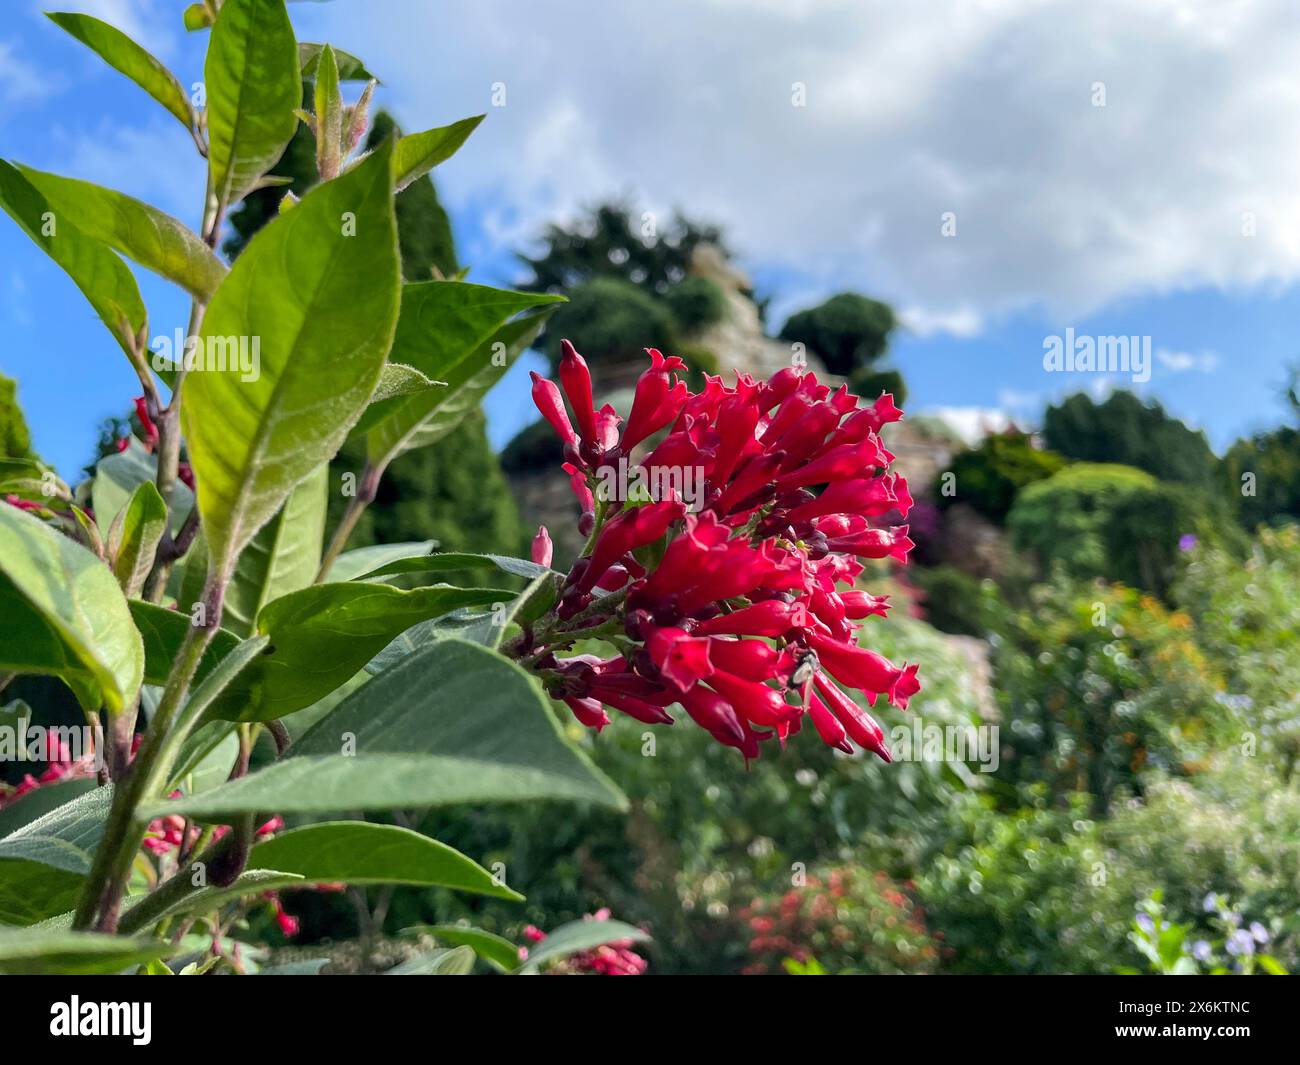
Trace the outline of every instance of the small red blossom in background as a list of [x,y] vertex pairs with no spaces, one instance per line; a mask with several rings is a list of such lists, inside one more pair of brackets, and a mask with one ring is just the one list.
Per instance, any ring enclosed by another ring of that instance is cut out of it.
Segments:
[[[650,366],[639,378],[626,427],[610,405],[595,410],[589,368],[570,342],[563,341],[558,385],[533,373],[533,401],[564,444],[565,470],[580,507],[579,530],[590,539],[563,582],[552,617],[527,630],[511,650],[585,726],[602,729],[611,709],[651,724],[672,724],[667,708],[676,704],[719,741],[754,759],[767,739],[783,743],[809,718],[822,741],[849,754],[858,746],[890,761],[882,727],[844,689],[858,689],[872,706],[880,695],[902,710],[919,688],[916,665],[898,665],[858,644],[859,621],[888,613],[887,599],[852,587],[867,558],[905,562],[913,545],[902,523],[913,503],[904,478],[889,470],[894,458],[880,440],[883,427],[903,416],[887,393],[865,406],[843,386],[836,390],[791,367],[761,383],[741,373],[732,387],[711,375],[698,393],[674,376],[685,364],[649,348]],[[624,462],[640,467],[648,484],[669,486],[649,499],[606,499],[604,475]],[[610,658],[561,655],[564,648],[585,635],[612,641],[622,653]],[[691,511],[673,485],[688,482],[683,470],[703,479]],[[534,561],[550,558],[550,538],[542,528],[534,542]]]
[[94,753],[90,752],[75,761],[57,736],[50,734],[47,768],[38,775],[26,774],[17,785],[0,784],[0,810],[31,792],[45,786],[67,780],[94,778],[96,770]]
[[788,970],[788,963],[817,963],[825,972],[883,974],[932,972],[939,958],[939,944],[926,927],[923,913],[909,893],[910,884],[899,884],[880,872],[872,874],[848,868],[827,870],[778,895],[759,897],[737,914],[749,931],[748,953],[751,959],[741,972],[747,975],[778,974]]
[[[633,939],[613,941],[591,949],[577,952],[554,964],[547,971],[548,975],[583,975],[634,976],[644,974],[649,963],[635,952]],[[547,938],[546,933],[532,925],[527,925],[522,934],[531,943],[540,943]],[[604,921],[610,919],[611,911],[607,908],[603,908],[592,914],[584,915],[584,921]],[[529,954],[527,947],[519,947],[520,961],[526,961]]]

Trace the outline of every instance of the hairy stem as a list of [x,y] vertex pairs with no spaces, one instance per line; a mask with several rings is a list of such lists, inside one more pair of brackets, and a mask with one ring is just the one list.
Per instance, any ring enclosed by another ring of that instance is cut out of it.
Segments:
[[204,653],[219,626],[224,581],[211,578],[203,596],[206,608],[203,625],[190,627],[179,650],[157,708],[129,770],[117,781],[104,832],[74,917],[73,928],[86,930],[94,923],[100,931],[115,932],[121,900],[127,886],[134,858],[143,840],[148,823],[138,816],[140,805],[156,796],[166,780],[185,734],[173,728]]
[[318,584],[324,581],[332,565],[344,548],[366,507],[375,499],[379,483],[386,465],[372,466],[367,460],[358,482],[356,495],[352,498],[330,540],[314,582]]

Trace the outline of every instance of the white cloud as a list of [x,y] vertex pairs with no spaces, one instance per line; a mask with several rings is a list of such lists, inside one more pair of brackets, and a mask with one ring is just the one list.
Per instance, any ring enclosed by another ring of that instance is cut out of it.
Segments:
[[0,41],[0,101],[7,105],[26,103],[43,98],[55,90],[56,84],[52,78],[18,54],[16,45],[9,41]]
[[936,406],[923,409],[918,414],[939,419],[953,430],[969,445],[973,445],[986,436],[1006,429],[1014,420],[1008,412],[997,408],[972,406]]
[[1219,365],[1219,358],[1216,352],[1206,351],[1197,354],[1160,348],[1155,351],[1155,357],[1166,369],[1176,373],[1191,371],[1210,373]]
[[[786,265],[800,287],[822,293],[857,287],[906,308],[919,327],[968,334],[993,316],[1032,306],[1071,316],[1091,312],[1118,298],[1190,287],[1288,284],[1300,275],[1300,87],[1294,76],[1300,7],[1289,0],[1106,0],[1070,5],[1029,0],[939,0],[926,4],[832,0],[661,0],[656,5],[524,4],[509,0],[437,6],[408,0],[359,20],[357,5],[304,6],[295,15],[363,56],[385,79],[401,119],[433,125],[486,109],[489,120],[439,176],[453,206],[490,203],[493,232],[514,244],[550,219],[603,196],[635,189],[651,207],[678,205],[726,224],[749,265]],[[492,83],[507,85],[507,107],[490,107]],[[943,212],[956,214],[956,236],[940,235]],[[795,82],[806,85],[807,107],[791,106]],[[1097,82],[1105,86],[1105,107],[1092,106]]]

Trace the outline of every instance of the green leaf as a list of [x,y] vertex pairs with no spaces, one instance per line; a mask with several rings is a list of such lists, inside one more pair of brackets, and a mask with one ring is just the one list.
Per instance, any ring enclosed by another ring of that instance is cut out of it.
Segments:
[[110,529],[107,546],[114,573],[123,592],[128,597],[138,596],[153,565],[157,548],[167,527],[167,507],[152,481],[145,481],[136,488],[125,507],[114,520]]
[[68,219],[84,234],[107,245],[128,258],[181,286],[201,301],[207,302],[228,271],[211,249],[191,230],[181,222],[149,205],[124,194],[89,182],[45,172],[19,165],[19,169],[31,184],[43,194],[60,219]]
[[562,296],[513,292],[460,282],[425,281],[402,286],[401,310],[389,360],[409,365],[432,379],[447,382],[448,387],[411,396],[398,404],[367,435],[367,449],[372,462],[387,461],[406,450],[432,443],[454,427],[508,368],[513,359],[531,343],[544,325],[545,311],[511,322],[515,315],[535,307],[562,301]]
[[607,943],[620,940],[647,941],[650,937],[643,930],[619,921],[609,920],[578,920],[564,925],[549,933],[543,941],[529,948],[529,958],[516,970],[521,974],[535,974],[542,966],[581,951],[589,950]]
[[394,560],[410,556],[426,555],[434,548],[434,540],[373,545],[346,551],[336,558],[327,575],[327,580],[333,582],[347,581]]
[[283,0],[228,0],[222,5],[210,38],[205,67],[209,145],[210,188],[221,205],[233,203],[252,187],[279,158],[298,127],[294,111],[301,102],[302,91],[296,42]]
[[453,949],[439,949],[406,961],[388,970],[384,975],[467,975],[472,969],[475,955],[470,947],[458,947]]
[[566,742],[536,682],[514,663],[493,652],[457,639],[432,645],[360,687],[302,737],[279,762],[201,795],[160,803],[147,812],[152,816],[175,812],[219,820],[236,813],[272,810],[282,813],[389,809],[473,803],[548,800],[586,801],[618,809],[626,808],[626,798],[583,754]]
[[[154,685],[165,684],[176,655],[192,623],[190,614],[134,599],[128,603],[132,619],[141,637],[144,655],[144,683]],[[217,632],[205,650],[196,675],[196,681],[202,679],[228,654],[239,644],[239,637],[223,628]]]
[[[102,530],[108,531],[116,517],[126,506],[132,495],[141,484],[156,481],[157,461],[135,437],[130,437],[127,448],[123,451],[106,456],[97,464],[91,491],[91,498],[97,522]],[[188,486],[178,480],[173,484],[171,506],[171,526],[173,533],[178,530],[194,506],[194,495]]]
[[79,229],[71,218],[61,216],[53,204],[16,168],[0,159],[0,204],[36,244],[69,275],[129,357],[134,358],[134,338],[146,330],[147,314],[134,277],[124,262],[108,248]]
[[[339,79],[343,81],[360,81],[379,80],[365,68],[361,60],[355,56],[339,49],[334,49]],[[301,73],[304,78],[315,78],[321,51],[324,46],[316,43],[300,42],[297,47],[301,63]]]
[[[199,505],[208,545],[218,576],[228,576],[240,551],[277,511],[294,487],[336,452],[372,395],[392,340],[399,295],[399,267],[391,189],[391,141],[347,173],[308,192],[294,210],[272,221],[252,239],[215,295],[203,321],[203,337],[260,337],[260,374],[254,382],[221,372],[192,372],[188,377],[181,421],[199,488]],[[222,9],[223,20],[235,0]]]
[[29,929],[0,929],[0,973],[9,975],[84,974],[110,974],[167,955],[172,948],[166,943],[93,933],[33,928]]
[[47,17],[95,52],[109,65],[133,81],[176,117],[188,131],[195,125],[195,115],[189,99],[177,78],[155,57],[117,28],[89,15],[66,12],[47,12]]
[[314,88],[314,130],[316,142],[316,156],[318,172],[322,178],[331,179],[337,175],[341,160],[341,142],[343,131],[343,104],[339,87],[339,76],[334,50],[327,43],[318,56],[317,73]]
[[302,875],[308,883],[389,884],[442,887],[521,902],[524,896],[496,882],[488,871],[455,849],[412,830],[396,826],[346,821],[318,823],[280,833],[252,848],[248,869],[271,869]]
[[96,788],[96,781],[89,778],[72,778],[46,784],[10,802],[0,810],[0,839],[56,808]]
[[57,807],[0,839],[0,921],[16,924],[30,924],[63,912],[75,905],[85,877],[90,871],[94,851],[98,844],[111,800],[112,788],[102,787],[81,795]]
[[505,938],[482,929],[457,925],[420,925],[405,929],[403,933],[421,933],[431,935],[440,941],[453,946],[467,946],[496,969],[503,972],[512,970],[519,965],[518,947]]
[[496,589],[467,589],[443,584],[404,591],[380,584],[339,583],[315,585],[284,596],[265,606],[257,619],[257,631],[270,639],[271,648],[221,698],[212,715],[229,720],[271,720],[305,708],[343,684],[398,634],[416,623],[463,606],[496,602],[509,594]]
[[350,432],[350,439],[362,436],[373,426],[384,420],[407,397],[446,387],[446,382],[432,380],[414,368],[400,363],[388,363],[363,415]]
[[312,474],[295,488],[274,518],[261,529],[241,553],[224,601],[223,626],[242,637],[252,632],[259,612],[268,602],[312,584],[319,567],[326,520],[329,466],[323,462]]
[[361,580],[372,580],[387,576],[406,576],[419,573],[453,571],[491,565],[508,574],[532,580],[555,571],[529,560],[488,553],[444,552],[433,554],[417,554],[412,552],[387,561],[355,578]]
[[401,137],[398,143],[395,155],[395,173],[396,191],[400,192],[454,154],[486,116],[479,115],[459,121],[451,125]]
[[[251,895],[302,885],[305,881],[295,874],[262,869],[244,871],[232,884],[223,887],[211,885],[187,895],[180,896],[146,918],[133,912],[147,896],[139,895],[129,898],[124,905],[119,928],[127,932],[137,932],[153,925],[165,918],[180,915],[213,913],[226,904]],[[58,927],[65,923],[61,918]]]
[[85,710],[94,710],[101,702],[114,715],[133,700],[143,679],[144,655],[141,639],[133,624],[127,602],[108,567],[86,549],[30,515],[10,506],[0,506],[0,671],[57,675],[72,685]]

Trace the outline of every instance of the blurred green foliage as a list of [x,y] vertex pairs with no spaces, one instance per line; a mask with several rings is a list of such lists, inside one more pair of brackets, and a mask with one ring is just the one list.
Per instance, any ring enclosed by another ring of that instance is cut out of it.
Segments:
[[820,357],[830,372],[847,377],[860,368],[871,367],[887,350],[890,335],[898,324],[891,306],[853,292],[836,294],[815,307],[797,312],[790,316],[779,334],[780,339],[793,343],[801,343]]
[[939,494],[938,499],[942,507],[961,501],[998,524],[1004,522],[1020,491],[1029,485],[1048,478],[1063,468],[1065,461],[1059,454],[1036,447],[1030,435],[1014,429],[1005,432],[988,434],[975,446],[958,452],[952,459],[950,470],[954,476],[954,495]]
[[35,457],[31,449],[31,440],[28,426],[17,398],[17,383],[0,373],[0,458],[31,458]]

